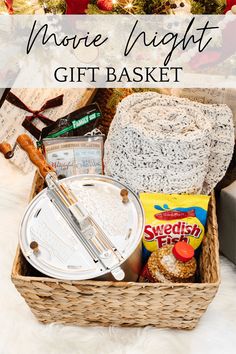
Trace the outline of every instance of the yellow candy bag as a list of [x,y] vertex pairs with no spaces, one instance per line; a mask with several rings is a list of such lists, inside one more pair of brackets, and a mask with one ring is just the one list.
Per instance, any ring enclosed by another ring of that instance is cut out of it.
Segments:
[[143,238],[143,243],[146,250],[152,252],[168,244],[174,244],[179,241],[184,241],[192,245],[194,249],[197,249],[201,244],[204,234],[207,217],[208,205],[210,197],[205,195],[184,195],[172,194],[172,195],[153,193],[141,193],[140,198],[144,209],[146,220],[145,228]]

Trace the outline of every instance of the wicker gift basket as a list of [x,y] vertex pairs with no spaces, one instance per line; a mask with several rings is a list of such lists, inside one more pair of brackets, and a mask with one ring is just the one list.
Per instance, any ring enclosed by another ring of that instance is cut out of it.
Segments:
[[[25,259],[18,246],[12,270],[12,281],[38,320],[43,323],[56,323],[85,326],[149,326],[188,329],[194,328],[214,297],[219,287],[219,264],[218,235],[215,200],[212,194],[209,207],[207,230],[203,241],[199,264],[199,283],[169,284],[102,281],[91,280],[83,281],[66,281],[50,278],[37,272]],[[104,115],[103,123],[105,132],[107,131],[115,110],[115,104],[133,90],[122,90],[117,93],[112,90],[103,89],[98,91],[96,100],[100,105]],[[36,173],[32,188],[31,199],[43,188],[43,179]]]

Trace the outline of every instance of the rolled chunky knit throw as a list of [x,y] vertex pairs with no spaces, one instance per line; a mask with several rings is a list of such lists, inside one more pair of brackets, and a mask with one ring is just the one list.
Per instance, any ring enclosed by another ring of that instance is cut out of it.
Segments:
[[132,94],[121,101],[117,108],[116,114],[111,124],[105,146],[105,152],[104,161],[106,174],[115,177],[129,186],[136,192],[147,191],[169,193],[189,193],[194,194],[198,193],[209,194],[224,175],[232,157],[234,142],[234,133],[232,113],[228,106],[215,104],[211,105],[198,103],[186,99],[163,95],[153,92]]

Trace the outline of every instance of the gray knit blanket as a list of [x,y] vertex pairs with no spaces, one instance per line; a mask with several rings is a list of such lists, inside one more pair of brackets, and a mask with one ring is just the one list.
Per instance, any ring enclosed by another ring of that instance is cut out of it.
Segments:
[[132,94],[121,101],[117,108],[116,114],[111,124],[105,146],[105,152],[104,161],[106,174],[114,177],[131,187],[135,192],[146,191],[168,193],[174,193],[209,194],[224,175],[232,157],[234,142],[234,133],[232,113],[227,105],[211,104],[203,104],[186,99],[172,96],[163,95],[153,92]]

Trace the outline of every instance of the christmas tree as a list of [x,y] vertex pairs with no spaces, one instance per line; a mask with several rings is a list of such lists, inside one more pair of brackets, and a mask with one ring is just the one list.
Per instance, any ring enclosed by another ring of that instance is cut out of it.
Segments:
[[144,0],[0,0],[0,13],[11,13],[9,6],[7,7],[5,3],[13,3],[14,14],[23,14],[46,13],[61,14],[66,13],[66,8],[69,14],[87,13],[90,14],[177,14],[182,13],[186,14],[190,13],[197,14],[223,14],[224,10],[233,0],[148,0],[150,1]]
[[222,14],[226,6],[226,0],[159,0],[151,0],[147,1],[143,0],[91,0],[88,8],[87,13],[91,14],[108,13],[114,13],[123,14],[127,13],[134,14],[175,14],[182,13],[189,14],[187,13],[200,14]]
[[31,15],[37,13],[43,13],[42,8],[38,1],[39,0],[0,0],[0,14],[11,14],[12,12],[15,14],[22,14]]
[[63,0],[39,0],[40,5],[43,7],[44,11],[45,14],[49,13],[56,14],[64,14],[66,10],[66,2]]

